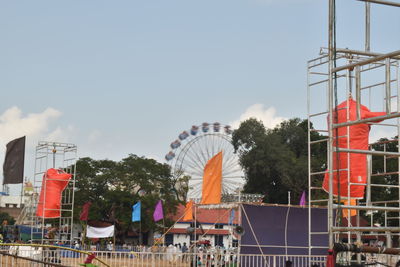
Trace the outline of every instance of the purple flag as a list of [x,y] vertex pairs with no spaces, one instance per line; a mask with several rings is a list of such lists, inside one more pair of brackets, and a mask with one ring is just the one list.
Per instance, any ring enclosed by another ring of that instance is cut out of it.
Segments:
[[156,205],[155,208],[153,215],[153,218],[155,222],[156,222],[164,218],[162,203],[162,200],[159,200]]
[[301,196],[299,205],[302,206],[306,206],[306,194],[304,190]]

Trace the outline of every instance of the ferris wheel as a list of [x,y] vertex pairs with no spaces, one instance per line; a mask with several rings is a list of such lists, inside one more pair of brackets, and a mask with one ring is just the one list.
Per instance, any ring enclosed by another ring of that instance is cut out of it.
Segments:
[[166,154],[165,158],[170,165],[174,179],[185,176],[189,177],[187,199],[192,199],[196,201],[201,199],[203,179],[203,172],[206,164],[213,156],[222,151],[223,158],[222,161],[222,194],[223,198],[238,192],[244,183],[244,174],[239,163],[239,157],[235,152],[232,143],[232,130],[230,126],[221,124],[217,122],[211,124],[206,122],[198,126],[194,125],[190,129],[179,134],[177,139],[170,144],[171,150]]

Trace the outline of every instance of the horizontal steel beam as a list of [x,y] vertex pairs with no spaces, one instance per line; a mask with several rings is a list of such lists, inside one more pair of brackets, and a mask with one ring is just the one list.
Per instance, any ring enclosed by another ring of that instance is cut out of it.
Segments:
[[358,120],[341,123],[335,124],[333,124],[333,128],[337,128],[355,125],[364,123],[382,121],[387,119],[391,119],[400,117],[400,113],[396,112],[397,113],[392,113],[387,115],[379,116],[371,118]]
[[363,154],[367,154],[381,156],[393,156],[400,157],[400,153],[392,152],[377,151],[367,150],[352,149],[338,148],[334,148],[335,152],[341,152],[352,153]]
[[398,227],[332,227],[332,230],[335,232],[364,232],[368,231],[375,232],[400,232],[400,228]]
[[372,63],[378,62],[387,58],[392,58],[396,57],[400,55],[400,50],[398,50],[393,52],[385,54],[384,54],[374,57],[357,62],[350,64],[338,67],[332,69],[332,73],[337,72],[348,69],[352,69],[356,67],[357,66],[361,66],[366,65]]
[[[333,204],[334,209],[335,208],[338,208],[339,206],[343,209],[361,210],[371,210],[384,211],[388,211],[399,212],[400,210],[400,208],[398,207],[391,207],[373,206],[359,206],[343,205]],[[400,232],[400,228],[398,228],[399,230]]]
[[[346,53],[355,55],[368,56],[372,56],[376,57],[377,56],[381,56],[382,54],[383,53],[379,53],[367,51],[353,50],[349,49],[337,48],[336,51],[338,53]],[[395,59],[400,59],[400,56],[396,56],[398,57],[391,57]]]
[[400,7],[400,3],[396,2],[381,0],[359,0],[357,1],[368,2],[378,4],[387,5],[391,6]]

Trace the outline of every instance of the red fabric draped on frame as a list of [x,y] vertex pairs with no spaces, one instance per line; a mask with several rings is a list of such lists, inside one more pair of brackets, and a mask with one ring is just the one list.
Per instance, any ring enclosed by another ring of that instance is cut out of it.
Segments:
[[61,213],[61,201],[62,193],[68,184],[69,180],[71,179],[72,175],[64,172],[64,171],[51,168],[45,174],[43,178],[42,186],[38,205],[36,214],[38,217],[51,218],[56,218],[60,217]]
[[[336,197],[338,194],[338,183],[340,183],[340,196],[344,198],[350,197],[359,199],[363,198],[365,186],[363,185],[350,185],[350,195],[348,189],[348,154],[350,158],[350,183],[366,183],[367,171],[367,161],[366,154],[362,154],[339,152],[339,162],[337,158],[338,153],[333,153],[333,187],[332,192]],[[334,146],[337,146],[338,141],[338,148],[345,148],[363,150],[368,150],[370,125],[369,126],[367,123],[349,126],[349,145],[348,147],[347,127],[341,127],[333,131],[334,141]],[[343,123],[349,121],[353,121],[357,119],[356,110],[357,101],[356,103],[351,97],[337,106],[337,123]],[[386,115],[386,112],[372,112],[366,107],[360,104],[360,115],[361,119],[365,119],[380,116]],[[329,193],[329,172],[326,172],[323,184],[323,189]],[[339,180],[336,170],[339,170]],[[340,137],[336,140],[337,134]],[[347,119],[347,111],[348,113],[349,119]],[[346,108],[348,104],[350,108]]]

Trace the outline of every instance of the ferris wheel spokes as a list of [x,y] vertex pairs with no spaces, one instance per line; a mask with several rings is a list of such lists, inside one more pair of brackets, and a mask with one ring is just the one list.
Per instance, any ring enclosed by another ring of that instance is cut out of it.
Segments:
[[239,164],[238,156],[235,152],[231,140],[231,136],[232,130],[229,126],[218,123],[204,123],[199,126],[192,126],[189,131],[183,131],[171,145],[172,150],[165,157],[172,169],[174,175],[186,175],[190,177],[188,182],[189,190],[186,195],[191,198],[197,198],[201,197],[204,169],[208,161],[218,153],[222,151],[223,158],[222,165],[222,194],[229,194],[236,193],[238,188],[244,181],[244,177],[243,172]]

